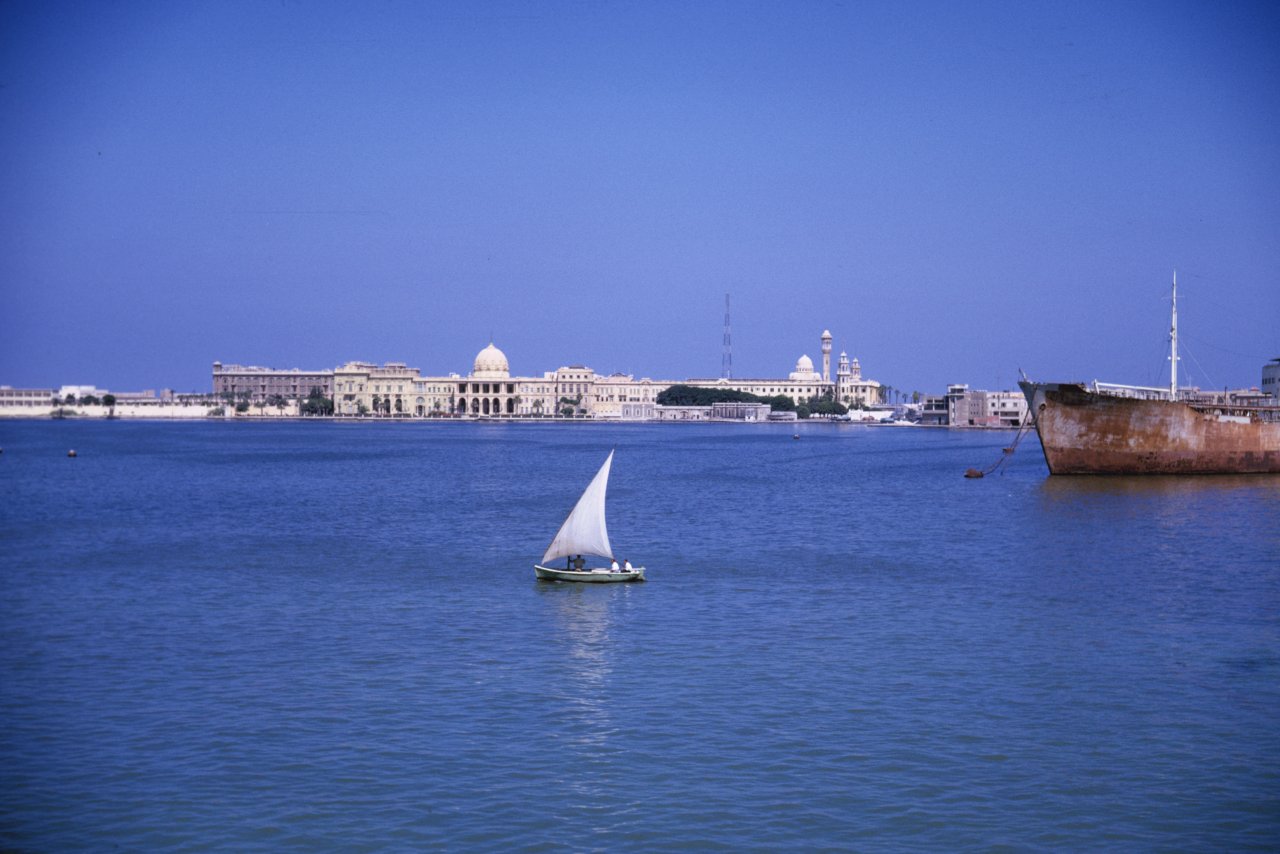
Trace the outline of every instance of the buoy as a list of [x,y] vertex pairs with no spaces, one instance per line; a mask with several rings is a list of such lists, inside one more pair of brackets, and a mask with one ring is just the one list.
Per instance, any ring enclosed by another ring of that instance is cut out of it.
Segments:
[[73,458],[77,456],[77,452],[73,449],[68,451],[67,456],[69,457],[73,457]]
[[964,477],[969,478],[984,478],[984,474],[982,471],[972,468],[966,470]]
[[798,434],[793,434],[793,440],[799,440],[801,436],[797,433]]

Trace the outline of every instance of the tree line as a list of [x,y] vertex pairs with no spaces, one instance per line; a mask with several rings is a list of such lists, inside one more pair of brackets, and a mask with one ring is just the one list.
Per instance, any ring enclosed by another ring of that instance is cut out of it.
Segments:
[[848,408],[836,401],[830,389],[821,395],[815,395],[799,405],[786,395],[761,396],[733,389],[696,387],[684,384],[675,384],[657,394],[656,403],[665,406],[709,406],[716,403],[729,402],[766,403],[775,411],[795,411],[798,418],[808,418],[812,415],[847,415]]

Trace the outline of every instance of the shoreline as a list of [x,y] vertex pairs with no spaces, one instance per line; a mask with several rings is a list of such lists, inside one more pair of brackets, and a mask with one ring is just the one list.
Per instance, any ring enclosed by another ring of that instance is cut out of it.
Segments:
[[474,418],[391,417],[269,415],[210,416],[202,413],[177,412],[161,414],[154,412],[139,414],[118,412],[112,417],[102,414],[76,413],[59,418],[47,412],[42,414],[0,411],[0,423],[7,421],[36,421],[90,423],[118,421],[164,423],[226,423],[249,424],[322,422],[327,423],[371,424],[459,424],[482,425],[486,424],[573,425],[679,425],[738,424],[754,426],[770,426],[795,427],[812,424],[885,428],[900,427],[986,431],[1017,431],[1015,426],[982,427],[974,426],[812,418],[792,421],[750,421],[729,419],[679,420],[639,420],[539,417],[524,418],[495,416]]

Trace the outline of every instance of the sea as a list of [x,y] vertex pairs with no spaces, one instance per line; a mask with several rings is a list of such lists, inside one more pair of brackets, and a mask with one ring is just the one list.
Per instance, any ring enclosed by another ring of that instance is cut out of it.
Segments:
[[[1015,433],[820,423],[647,425],[308,421],[185,423],[0,421],[0,849],[8,851],[638,851],[1271,850],[1280,849],[1280,480],[1277,476],[1050,478],[1034,433],[1008,455]],[[647,568],[647,584],[576,585],[535,581],[533,566],[608,453],[615,448],[607,517],[615,555]],[[981,480],[963,474],[1008,460]]]

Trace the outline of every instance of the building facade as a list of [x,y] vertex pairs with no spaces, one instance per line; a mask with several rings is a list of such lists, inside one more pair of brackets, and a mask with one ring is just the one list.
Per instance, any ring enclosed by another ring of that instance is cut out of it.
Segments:
[[[615,420],[691,419],[692,413],[661,415],[656,404],[659,393],[676,383],[618,373],[605,376],[584,365],[569,365],[535,376],[512,376],[507,356],[491,342],[476,355],[470,373],[428,376],[402,362],[374,363],[354,360],[330,371],[302,371],[213,363],[213,389],[217,397],[229,394],[257,405],[275,395],[294,400],[305,398],[314,387],[333,400],[336,416],[509,418],[516,417],[576,417]],[[863,378],[859,362],[842,352],[834,379],[831,375],[832,334],[824,330],[820,342],[824,368],[820,374],[807,354],[801,356],[786,379],[691,379],[683,382],[696,387],[732,389],[763,397],[785,395],[798,405],[829,394],[848,406],[873,405],[882,401],[881,384]],[[743,409],[740,414],[720,416],[750,420],[745,413],[758,414],[758,409]]]
[[16,389],[8,385],[0,387],[0,407],[49,408],[54,405],[55,392],[52,388],[36,389]]
[[213,391],[216,397],[225,397],[229,395],[233,398],[246,400],[250,403],[264,403],[271,397],[278,396],[291,400],[306,399],[314,388],[319,388],[324,397],[332,397],[334,372],[330,370],[304,371],[297,369],[283,370],[257,366],[245,366],[214,361],[213,366]]
[[1263,366],[1261,385],[1260,389],[1263,394],[1269,395],[1280,402],[1280,357]]
[[1021,425],[1028,412],[1026,397],[1021,391],[998,391],[972,390],[963,384],[955,384],[948,387],[946,398],[948,425],[955,427],[1005,428],[1015,428]]
[[831,394],[837,402],[851,408],[875,406],[884,402],[884,391],[880,383],[863,377],[860,363],[856,357],[851,362],[846,352],[840,353],[836,376],[833,382],[830,372],[832,336],[828,330],[824,330],[820,339],[824,370],[819,374],[808,354],[801,354],[794,368],[785,379],[730,379],[726,378],[685,380],[683,384],[703,388],[719,388],[736,390],[762,397],[786,395],[798,406],[814,398]]

